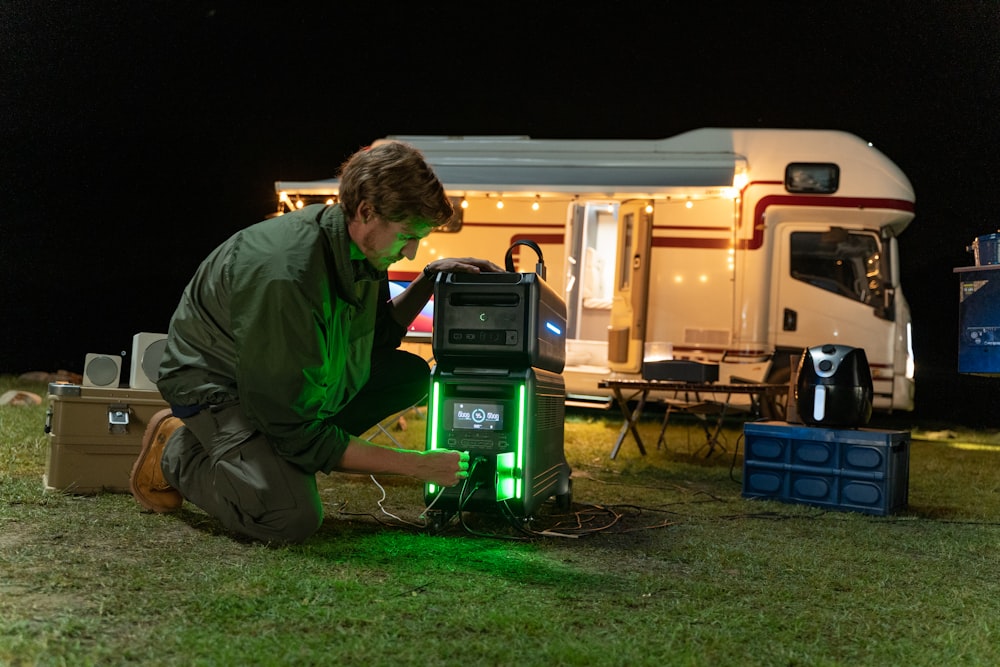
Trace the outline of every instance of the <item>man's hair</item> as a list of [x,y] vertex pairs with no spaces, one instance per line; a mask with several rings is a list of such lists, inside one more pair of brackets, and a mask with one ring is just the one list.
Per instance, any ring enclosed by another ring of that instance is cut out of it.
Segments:
[[339,200],[349,218],[355,214],[362,201],[367,201],[382,218],[395,222],[419,222],[436,226],[447,223],[453,214],[453,208],[440,181],[417,149],[403,142],[391,141],[360,150],[348,158],[339,169]]

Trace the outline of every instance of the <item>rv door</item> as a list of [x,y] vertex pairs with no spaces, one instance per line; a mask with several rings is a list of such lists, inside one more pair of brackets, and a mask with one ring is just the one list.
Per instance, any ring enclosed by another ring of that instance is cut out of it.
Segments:
[[639,372],[641,368],[646,332],[649,276],[653,213],[646,211],[647,201],[630,201],[622,204],[619,210],[618,234],[614,281],[614,290],[610,325],[608,331],[608,365],[611,370],[621,372]]
[[867,348],[870,361],[890,359],[893,325],[884,305],[892,285],[880,234],[871,230],[850,230],[836,226],[817,229],[815,225],[798,225],[791,223],[779,226],[779,244],[776,313],[777,346],[800,348],[835,342]]

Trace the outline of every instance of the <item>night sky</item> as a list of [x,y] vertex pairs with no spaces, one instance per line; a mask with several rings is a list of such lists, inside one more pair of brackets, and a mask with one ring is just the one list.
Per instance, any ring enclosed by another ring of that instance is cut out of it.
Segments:
[[974,263],[966,248],[976,236],[1000,230],[1000,189],[995,185],[1000,145],[1000,2],[775,3],[682,2],[324,3],[258,2],[249,10],[236,1],[47,2],[7,0],[0,5],[0,197],[0,314],[0,373],[64,369],[81,372],[85,353],[128,351],[135,331],[164,331],[181,291],[203,255],[236,230],[261,219],[275,208],[273,181],[330,178],[349,153],[381,136],[404,134],[513,134],[544,138],[661,138],[699,127],[840,128],[872,142],[907,173],[917,193],[917,217],[900,239],[904,290],[914,312],[919,415],[1000,427],[992,405],[1000,380],[957,374],[958,281],[952,269]]

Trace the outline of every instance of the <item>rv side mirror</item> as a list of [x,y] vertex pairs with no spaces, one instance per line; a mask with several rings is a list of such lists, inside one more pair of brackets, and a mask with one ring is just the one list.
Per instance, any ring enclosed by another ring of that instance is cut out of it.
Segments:
[[889,234],[886,238],[884,234],[883,247],[888,254],[887,271],[887,287],[895,288],[899,286],[899,278],[900,274],[898,244],[897,238],[891,234],[891,229],[888,229]]

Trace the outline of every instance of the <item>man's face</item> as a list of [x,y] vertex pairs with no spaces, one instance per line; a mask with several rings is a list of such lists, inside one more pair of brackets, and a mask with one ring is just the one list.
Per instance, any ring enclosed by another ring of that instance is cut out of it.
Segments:
[[372,215],[370,219],[361,225],[355,242],[372,265],[379,270],[386,270],[389,266],[403,258],[414,259],[419,246],[419,241],[430,233],[432,226],[415,222],[394,222],[388,221],[377,215]]

